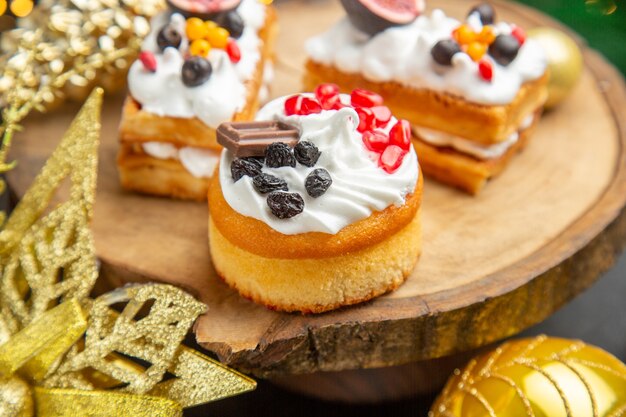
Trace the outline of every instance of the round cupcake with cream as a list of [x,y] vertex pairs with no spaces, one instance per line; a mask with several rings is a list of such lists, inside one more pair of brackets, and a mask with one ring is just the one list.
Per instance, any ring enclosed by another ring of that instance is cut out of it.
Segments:
[[268,103],[258,114],[256,123],[225,123],[217,129],[218,140],[226,149],[222,152],[218,175],[214,175],[209,191],[209,235],[211,256],[218,275],[245,297],[273,309],[317,313],[365,301],[395,289],[402,284],[414,267],[421,251],[421,229],[419,213],[422,191],[422,179],[416,155],[412,147],[409,122],[394,118],[380,96],[364,90],[354,90],[351,95],[340,95],[337,85],[322,84],[312,93],[280,98]]

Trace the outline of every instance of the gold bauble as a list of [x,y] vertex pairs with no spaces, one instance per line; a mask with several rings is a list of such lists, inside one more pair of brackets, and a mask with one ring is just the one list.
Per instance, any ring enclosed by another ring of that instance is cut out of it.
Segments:
[[550,77],[548,87],[548,99],[545,105],[546,108],[552,108],[564,100],[576,84],[582,72],[583,66],[583,58],[580,49],[573,39],[564,33],[556,29],[544,27],[542,28],[535,28],[528,31],[528,37],[538,42],[546,52]]
[[455,371],[429,413],[429,417],[471,417],[484,416],[511,417],[515,416],[558,417],[616,416],[626,412],[626,365],[607,352],[579,341],[540,336],[532,339],[523,339],[506,343],[489,353],[474,359],[461,371]]
[[31,417],[35,414],[31,389],[25,381],[18,377],[10,377],[6,378],[0,378],[0,416],[11,417]]

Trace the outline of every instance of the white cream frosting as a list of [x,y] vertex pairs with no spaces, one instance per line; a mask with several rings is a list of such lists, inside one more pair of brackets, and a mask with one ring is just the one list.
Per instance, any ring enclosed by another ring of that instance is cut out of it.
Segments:
[[[523,83],[541,77],[545,72],[547,63],[545,55],[539,44],[529,38],[522,46],[515,60],[506,67],[494,62],[494,74],[491,83],[480,78],[477,64],[465,52],[453,55],[452,66],[446,67],[436,64],[431,55],[431,49],[436,42],[443,39],[450,39],[452,31],[459,26],[461,22],[446,16],[442,10],[434,10],[430,16],[422,15],[409,25],[390,28],[370,37],[356,29],[346,17],[326,32],[309,40],[305,47],[311,59],[324,65],[333,66],[346,73],[362,73],[365,78],[375,82],[394,81],[413,88],[427,88],[450,93],[480,104],[497,105],[511,103]],[[494,25],[495,34],[509,34],[512,27],[504,22]],[[468,18],[468,23],[476,30],[480,30],[482,25],[476,14]]]
[[534,114],[529,114],[522,122],[516,131],[503,141],[496,144],[489,145],[485,145],[457,136],[441,131],[424,127],[412,125],[412,129],[419,138],[432,145],[439,147],[451,147],[459,151],[476,157],[480,159],[491,159],[500,157],[512,146],[519,140],[519,133],[529,127],[533,122],[534,118]]
[[[212,75],[206,83],[196,87],[187,87],[182,82],[181,71],[188,48],[188,41],[185,35],[185,18],[179,14],[162,13],[153,18],[151,31],[144,41],[141,49],[155,53],[157,68],[155,73],[145,70],[142,63],[138,60],[132,64],[128,77],[129,90],[134,99],[141,104],[143,110],[161,116],[188,118],[197,117],[207,125],[214,128],[223,122],[230,120],[234,114],[245,106],[248,91],[243,83],[252,78],[260,57],[260,49],[261,39],[257,36],[265,21],[265,6],[257,0],[243,0],[237,9],[245,24],[244,30],[237,43],[241,51],[241,59],[237,64],[232,63],[224,50],[213,48],[210,52],[208,58],[213,67]],[[169,20],[184,37],[180,49],[166,48],[162,54],[156,43],[156,38],[159,31]]]
[[[298,192],[305,201],[304,211],[291,219],[279,219],[272,214],[266,203],[267,195],[260,194],[253,187],[252,178],[245,176],[235,183],[232,178],[230,168],[234,156],[227,149],[222,152],[219,171],[221,185],[226,201],[238,213],[260,220],[282,234],[290,235],[311,232],[335,234],[345,227],[391,205],[400,206],[405,203],[406,196],[414,191],[419,175],[417,158],[412,147],[397,170],[390,175],[377,166],[377,154],[368,151],[363,144],[361,135],[356,129],[359,115],[351,108],[325,111],[307,116],[286,116],[283,112],[285,97],[270,102],[258,112],[257,120],[278,120],[297,127],[300,132],[301,139],[314,143],[322,153],[315,167],[307,167],[298,163],[296,167],[262,168],[264,172],[280,177],[286,181],[290,192]],[[325,194],[317,198],[308,196],[304,185],[307,175],[316,168],[324,168],[330,173],[333,182]],[[388,131],[396,121],[393,117],[384,130]]]
[[220,153],[219,151],[194,147],[186,147],[178,148],[170,143],[153,141],[143,143],[142,147],[145,153],[155,158],[162,159],[171,159],[178,160],[191,175],[197,178],[211,178],[219,161]]

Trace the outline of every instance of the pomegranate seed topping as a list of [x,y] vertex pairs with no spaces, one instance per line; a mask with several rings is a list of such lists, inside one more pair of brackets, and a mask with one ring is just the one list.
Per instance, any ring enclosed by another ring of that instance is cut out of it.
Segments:
[[520,45],[524,45],[526,38],[526,34],[524,30],[520,27],[515,26],[510,34],[514,37],[519,41]]
[[153,53],[149,51],[142,51],[139,55],[139,59],[142,63],[145,69],[151,72],[156,72],[157,66],[156,58],[155,57]]
[[241,52],[239,47],[237,43],[233,38],[229,38],[225,49],[232,63],[237,63],[240,61],[241,57]]
[[373,130],[375,127],[375,121],[374,114],[370,108],[364,107],[356,107],[355,110],[359,117],[359,124],[357,130],[362,133],[368,130]]
[[392,128],[389,133],[390,141],[390,145],[395,145],[408,152],[411,144],[411,128],[410,123],[406,120],[399,120]]
[[367,149],[374,152],[383,152],[389,143],[389,136],[384,132],[377,130],[372,131],[365,131],[362,136],[363,141]]
[[[340,100],[340,96],[337,94],[338,95],[330,96],[326,96],[318,97],[318,99],[323,109],[328,110],[332,110],[330,109],[336,110],[343,107],[343,105]],[[317,91],[316,94],[317,96]]]
[[492,80],[493,76],[493,65],[490,60],[485,59],[481,59],[479,62],[479,66],[478,67],[480,76],[485,80],[490,82]]
[[[339,96],[337,96],[337,100],[334,100],[331,107],[328,109],[334,110],[338,110],[345,107],[349,107],[347,105],[343,104],[339,98]],[[326,107],[324,107],[324,104],[322,104],[324,109],[326,109]]]
[[379,165],[382,169],[388,173],[393,173],[399,168],[402,163],[403,159],[407,152],[399,147],[395,145],[388,145],[385,149],[381,155],[379,161]]
[[382,105],[384,99],[379,95],[370,91],[362,89],[354,89],[351,94],[351,104],[356,107],[370,107]]
[[284,110],[286,115],[289,116],[299,114],[302,108],[302,102],[304,97],[300,95],[293,95],[286,100],[284,104]]
[[375,123],[377,127],[382,127],[386,125],[391,118],[392,114],[390,110],[387,106],[375,106],[371,108],[375,118]]
[[302,115],[307,115],[316,113],[320,113],[322,110],[320,103],[316,100],[304,97],[302,100],[302,104],[300,112],[297,114]]
[[317,99],[321,102],[325,99],[337,96],[339,93],[339,88],[336,84],[326,83],[325,84],[321,84],[317,86],[314,92]]

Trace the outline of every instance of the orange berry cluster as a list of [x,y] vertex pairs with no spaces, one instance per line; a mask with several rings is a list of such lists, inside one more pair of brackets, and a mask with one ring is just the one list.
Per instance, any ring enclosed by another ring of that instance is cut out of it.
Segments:
[[463,24],[453,31],[452,36],[459,44],[464,52],[468,54],[476,63],[486,54],[489,47],[495,40],[496,37],[492,26],[487,25],[483,26],[481,31],[479,32],[474,31],[469,25]]
[[214,21],[205,21],[196,17],[192,17],[186,20],[186,34],[190,42],[189,51],[192,56],[200,56],[206,58],[212,48],[226,49],[230,34],[225,28],[218,26]]

